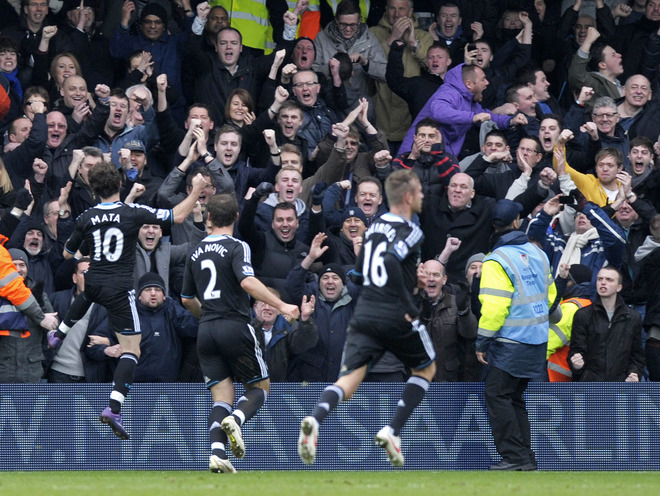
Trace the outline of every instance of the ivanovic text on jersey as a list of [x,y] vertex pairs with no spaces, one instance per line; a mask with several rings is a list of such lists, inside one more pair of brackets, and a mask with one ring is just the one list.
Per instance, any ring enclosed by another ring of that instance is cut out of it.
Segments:
[[202,313],[201,322],[220,317],[226,319],[249,323],[251,318],[251,310],[248,295],[241,286],[241,280],[255,275],[251,262],[251,252],[248,244],[229,235],[210,235],[201,241],[187,261],[182,290],[182,298],[198,298],[202,307]]

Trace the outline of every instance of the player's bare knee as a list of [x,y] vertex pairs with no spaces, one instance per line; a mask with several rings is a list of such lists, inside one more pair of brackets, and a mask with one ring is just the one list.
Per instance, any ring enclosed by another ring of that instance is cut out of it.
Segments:
[[341,401],[347,401],[351,399],[355,393],[355,390],[347,390],[343,388],[342,387],[342,391],[344,391],[344,395]]
[[343,398],[345,401],[351,399],[366,375],[366,366],[354,370],[342,376],[335,382],[335,385],[341,388],[343,392]]
[[430,382],[431,382],[436,372],[436,368],[435,361],[432,361],[430,364],[422,369],[414,370],[412,371],[412,375],[420,376]]
[[121,347],[122,353],[130,353],[134,355],[139,358],[141,349],[140,351],[141,336],[140,334],[134,335],[126,335],[117,333],[117,338]]
[[222,401],[228,404],[233,404],[235,399],[235,394],[233,386],[233,382],[229,379],[226,379],[210,387],[210,391],[214,402]]
[[128,345],[126,346],[120,342],[121,350],[122,348],[122,353],[129,353],[136,356],[139,360],[141,353],[140,347],[138,345],[137,347]]
[[258,388],[263,390],[268,394],[270,390],[270,379],[268,378],[263,380],[262,380],[255,383],[248,384],[244,384],[246,390],[248,390]]

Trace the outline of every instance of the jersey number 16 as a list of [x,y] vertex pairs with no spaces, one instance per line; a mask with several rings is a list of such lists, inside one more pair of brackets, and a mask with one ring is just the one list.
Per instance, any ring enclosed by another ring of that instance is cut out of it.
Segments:
[[383,256],[388,244],[384,241],[378,243],[372,253],[373,243],[370,239],[363,247],[363,262],[362,273],[364,277],[363,285],[366,286],[373,284],[378,287],[382,287],[387,283],[388,277]]

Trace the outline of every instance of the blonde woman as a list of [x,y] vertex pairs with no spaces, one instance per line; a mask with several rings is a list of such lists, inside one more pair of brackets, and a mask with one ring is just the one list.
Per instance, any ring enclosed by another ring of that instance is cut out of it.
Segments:
[[15,198],[15,194],[11,179],[7,171],[1,158],[0,159],[0,208],[8,208],[12,206]]

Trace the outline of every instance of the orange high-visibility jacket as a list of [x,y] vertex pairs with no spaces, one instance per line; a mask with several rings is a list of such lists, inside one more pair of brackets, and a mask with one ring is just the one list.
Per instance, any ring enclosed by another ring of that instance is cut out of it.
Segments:
[[[29,288],[26,287],[23,279],[17,271],[10,255],[4,245],[8,238],[0,234],[0,297],[8,301],[21,313],[34,305],[38,305]],[[4,329],[0,328],[0,336],[13,336],[28,337],[30,334],[27,329],[20,331]],[[13,312],[12,306],[7,306],[7,312]]]
[[565,300],[561,303],[562,313],[562,318],[558,323],[550,325],[550,334],[548,344],[548,353],[550,354],[547,365],[549,380],[552,382],[570,382],[572,379],[572,373],[567,363],[573,318],[576,311],[592,303],[589,299],[581,298],[570,298]]

